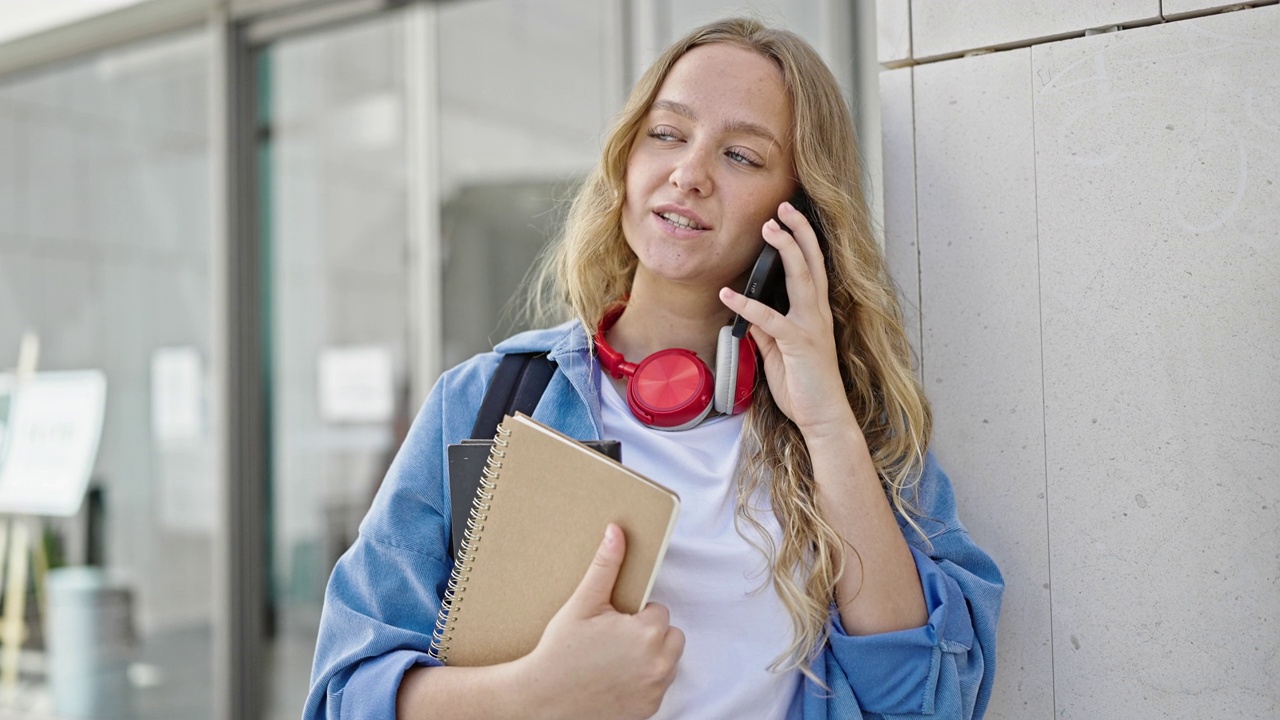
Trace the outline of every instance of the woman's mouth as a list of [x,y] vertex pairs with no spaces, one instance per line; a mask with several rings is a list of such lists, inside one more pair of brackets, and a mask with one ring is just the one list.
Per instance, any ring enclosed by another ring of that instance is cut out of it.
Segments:
[[702,230],[706,229],[690,218],[675,212],[657,212],[656,215],[664,220],[668,223],[677,228],[688,230]]

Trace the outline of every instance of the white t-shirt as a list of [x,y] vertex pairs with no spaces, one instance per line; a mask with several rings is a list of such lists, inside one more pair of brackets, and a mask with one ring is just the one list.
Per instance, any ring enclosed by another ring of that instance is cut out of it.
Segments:
[[[691,429],[672,433],[647,428],[634,417],[608,379],[601,373],[604,438],[621,440],[623,464],[675,491],[680,497],[680,515],[649,600],[669,608],[672,625],[684,631],[687,643],[674,679],[655,718],[755,718],[780,720],[786,717],[801,678],[799,670],[771,673],[767,667],[790,646],[793,632],[789,615],[772,585],[766,556],[739,534],[734,522],[737,488],[735,474],[744,416],[713,416]],[[775,548],[781,543],[781,532],[765,490],[753,500],[754,516],[772,536]],[[743,522],[742,530],[755,540],[753,526]]]

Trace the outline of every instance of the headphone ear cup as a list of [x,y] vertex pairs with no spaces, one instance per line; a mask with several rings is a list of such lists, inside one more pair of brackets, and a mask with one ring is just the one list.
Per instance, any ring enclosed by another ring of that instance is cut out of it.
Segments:
[[732,335],[732,325],[726,325],[719,331],[716,359],[714,402],[714,409],[720,414],[732,414],[735,403],[738,381],[739,357],[740,341]]
[[633,414],[641,423],[656,429],[673,431],[686,429],[695,425],[707,416],[714,404],[715,380],[711,369],[692,351],[679,348],[669,348],[651,354],[639,363],[627,383],[627,403]]

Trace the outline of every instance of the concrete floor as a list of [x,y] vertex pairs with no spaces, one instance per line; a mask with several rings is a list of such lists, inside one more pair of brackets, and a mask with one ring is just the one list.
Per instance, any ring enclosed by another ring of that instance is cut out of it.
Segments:
[[[128,697],[122,704],[119,698],[107,698],[95,704],[94,720],[211,720],[213,701],[211,675],[212,640],[208,625],[169,631],[150,637],[128,670]],[[265,720],[296,720],[300,716],[307,691],[319,613],[293,613],[282,627],[281,635],[268,649],[268,689]],[[18,689],[10,698],[0,692],[0,720],[85,720],[89,719],[57,714],[48,683],[46,658],[42,652],[23,651]],[[128,711],[108,711],[111,705],[131,707]]]

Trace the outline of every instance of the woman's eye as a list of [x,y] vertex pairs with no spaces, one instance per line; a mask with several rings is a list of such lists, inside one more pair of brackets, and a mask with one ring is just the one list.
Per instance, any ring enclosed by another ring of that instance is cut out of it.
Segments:
[[731,149],[726,152],[726,156],[735,162],[753,167],[759,167],[763,166],[763,162],[754,155],[738,149]]
[[665,126],[659,126],[648,131],[648,136],[655,139],[663,141],[673,141],[678,139],[673,128]]

